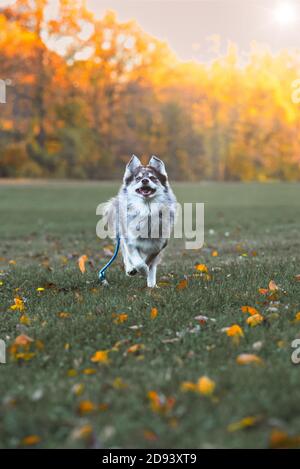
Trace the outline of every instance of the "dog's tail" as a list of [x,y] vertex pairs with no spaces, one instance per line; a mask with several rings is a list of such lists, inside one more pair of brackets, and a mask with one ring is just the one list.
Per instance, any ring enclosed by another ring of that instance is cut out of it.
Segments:
[[103,217],[103,221],[109,228],[109,236],[113,239],[115,240],[118,236],[119,232],[118,227],[118,201],[117,197],[114,197],[104,204]]

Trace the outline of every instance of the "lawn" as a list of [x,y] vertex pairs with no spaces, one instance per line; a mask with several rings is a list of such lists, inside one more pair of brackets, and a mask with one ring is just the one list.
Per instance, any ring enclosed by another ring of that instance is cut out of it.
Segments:
[[[300,335],[300,321],[295,321],[296,313],[300,311],[300,283],[296,277],[300,272],[300,185],[279,183],[262,184],[210,183],[173,185],[179,201],[205,202],[205,246],[199,251],[185,251],[182,241],[171,242],[158,272],[159,289],[148,290],[142,277],[129,278],[124,275],[120,255],[108,273],[109,288],[102,287],[97,280],[97,269],[107,261],[111,242],[100,240],[95,235],[97,205],[116,193],[117,185],[108,183],[31,183],[0,185],[0,281],[0,336],[7,344],[7,364],[0,364],[0,447],[68,448],[73,447],[102,448],[186,448],[295,446],[299,444],[300,426],[300,367],[291,362],[291,342]],[[243,305],[257,309],[264,321],[253,327],[246,322],[251,313],[240,310]],[[227,327],[238,324],[244,336],[229,336]],[[239,364],[236,357],[245,353],[253,355],[254,362]],[[78,256],[88,255],[85,274],[78,269]],[[196,264],[204,264],[209,272],[194,269]],[[210,379],[199,386],[198,379],[204,375]],[[17,297],[21,299],[16,308],[10,309]],[[208,320],[194,318],[200,315],[208,316]]]

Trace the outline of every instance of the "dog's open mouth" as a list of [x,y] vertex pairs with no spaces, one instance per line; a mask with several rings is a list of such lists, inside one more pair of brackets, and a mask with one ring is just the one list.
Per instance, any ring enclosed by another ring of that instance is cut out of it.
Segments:
[[144,196],[144,197],[148,197],[156,192],[156,190],[148,186],[144,186],[136,190],[137,193]]

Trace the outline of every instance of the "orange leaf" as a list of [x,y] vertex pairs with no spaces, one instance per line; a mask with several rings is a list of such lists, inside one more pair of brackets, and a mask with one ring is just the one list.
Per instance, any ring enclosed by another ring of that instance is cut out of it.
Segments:
[[103,363],[108,364],[109,362],[108,354],[108,350],[99,350],[101,351],[96,351],[94,355],[91,357],[91,361],[97,363]]
[[176,290],[181,290],[186,288],[188,284],[188,283],[187,279],[182,279],[179,283],[176,288],[178,289]]
[[21,442],[22,445],[29,446],[35,445],[41,441],[41,438],[39,436],[35,435],[31,435],[24,437]]
[[87,262],[88,258],[86,255],[81,255],[83,256],[80,256],[78,260],[78,264],[79,268],[82,273],[85,273],[86,269],[85,264]]
[[96,409],[96,405],[92,402],[89,400],[83,400],[85,401],[81,401],[78,407],[78,410],[80,414],[83,414],[90,413]]
[[158,313],[158,312],[157,308],[153,307],[151,310],[150,317],[151,315],[151,319],[155,319],[157,317]]
[[262,364],[262,359],[256,355],[254,354],[249,354],[246,353],[238,355],[236,361],[239,365],[256,364]]
[[242,306],[241,309],[243,313],[249,313],[251,315],[259,314],[258,310],[256,308],[249,306]]
[[195,267],[196,270],[201,272],[208,273],[208,267],[204,264],[196,264]]
[[300,436],[290,436],[285,432],[281,430],[277,429],[273,429],[272,433],[271,433],[269,445],[271,449],[282,448],[296,448],[300,447]]

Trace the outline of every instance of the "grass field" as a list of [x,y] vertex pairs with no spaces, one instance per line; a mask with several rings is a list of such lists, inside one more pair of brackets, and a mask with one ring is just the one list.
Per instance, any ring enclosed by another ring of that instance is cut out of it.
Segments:
[[[300,282],[294,277],[300,273],[300,186],[296,184],[176,184],[174,188],[179,201],[205,201],[205,247],[199,251],[185,251],[182,242],[172,242],[157,273],[160,288],[148,291],[143,278],[127,278],[123,272],[120,256],[108,273],[110,288],[104,288],[97,283],[97,268],[106,262],[107,246],[110,242],[96,239],[96,205],[116,193],[117,185],[107,183],[52,183],[0,185],[1,284],[0,289],[0,336],[7,344],[7,364],[0,364],[0,447],[106,447],[182,448],[295,446],[299,444],[300,426],[299,404],[300,396],[300,366],[291,363],[291,342],[300,335],[300,321],[293,321],[300,309]],[[249,315],[240,309],[247,305],[256,308],[265,319],[253,328],[245,322]],[[214,390],[193,385],[201,376],[208,376],[215,384]],[[245,335],[231,337],[221,329],[238,324]],[[254,354],[256,362],[242,365],[235,360],[242,353]],[[82,253],[88,255],[87,271],[82,275],[76,261]],[[17,296],[25,301],[25,310],[10,308]],[[267,288],[272,279],[280,289],[259,293],[258,288]],[[206,264],[209,275],[196,270],[194,264]],[[200,314],[210,318],[205,324],[194,319]],[[186,288],[177,288],[186,275]],[[151,308],[157,308],[157,317],[151,317]],[[94,356],[96,351],[109,352]],[[90,361],[93,356],[101,361]]]

